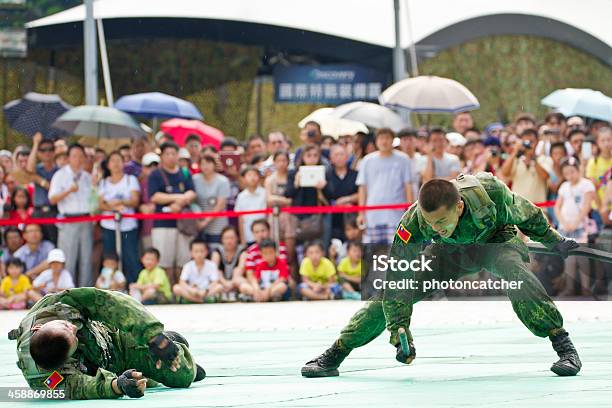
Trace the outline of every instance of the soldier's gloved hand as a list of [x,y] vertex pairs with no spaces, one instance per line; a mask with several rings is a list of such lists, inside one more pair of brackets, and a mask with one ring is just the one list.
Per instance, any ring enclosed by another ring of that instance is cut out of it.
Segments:
[[416,348],[415,348],[413,343],[409,341],[408,346],[409,344],[409,349],[410,355],[407,356],[404,352],[400,344],[399,343],[396,347],[397,351],[396,352],[396,360],[401,363],[404,364],[409,364],[415,359],[416,355]]
[[171,367],[172,371],[176,371],[179,352],[178,347],[164,333],[160,333],[149,342],[149,350],[156,360],[156,368],[161,368],[161,361],[172,362]]
[[568,239],[566,238],[562,241],[557,243],[553,248],[563,259],[567,258],[570,250],[575,249],[579,247],[579,244],[575,241],[572,239]]
[[144,396],[144,391],[146,387],[146,378],[144,378],[142,374],[134,369],[129,369],[122,373],[117,379],[117,386],[121,391],[124,394],[132,398],[139,398]]

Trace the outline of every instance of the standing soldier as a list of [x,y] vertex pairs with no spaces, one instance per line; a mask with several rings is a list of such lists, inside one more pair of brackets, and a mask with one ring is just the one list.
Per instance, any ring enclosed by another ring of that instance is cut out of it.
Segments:
[[19,328],[9,332],[9,338],[17,340],[18,365],[31,388],[35,390],[46,390],[49,386],[49,379],[54,379],[53,389],[64,390],[67,398],[78,399],[118,398],[125,394],[133,398],[142,397],[148,380],[150,386],[157,381],[169,387],[188,388],[192,382],[204,379],[205,371],[195,363],[189,351],[187,342],[179,333],[164,331],[163,325],[138,302],[123,293],[89,288],[76,288],[45,296],[34,306],[22,321]]
[[[541,210],[529,201],[510,191],[506,185],[489,173],[480,173],[476,176],[460,175],[453,181],[434,179],[422,185],[417,203],[413,204],[401,219],[390,253],[396,259],[412,260],[418,256],[424,243],[433,239],[435,243],[424,250],[429,255],[434,255],[438,266],[431,272],[392,272],[387,275],[387,281],[399,281],[403,279],[413,279],[421,289],[425,280],[449,281],[477,273],[483,268],[498,277],[510,281],[522,281],[520,289],[507,291],[515,312],[524,325],[536,336],[549,338],[560,359],[552,365],[551,370],[559,376],[573,376],[579,372],[582,364],[568,334],[564,329],[561,315],[541,284],[528,268],[529,259],[527,246],[517,235],[516,227],[530,238],[544,244],[565,258],[569,250],[578,247],[575,241],[564,238],[549,225]],[[416,290],[386,290],[382,301],[371,302],[355,314],[333,345],[321,355],[310,361],[301,369],[304,377],[339,376],[337,368],[353,349],[365,345],[380,335],[386,327],[391,333],[390,343],[397,348],[396,360],[408,365],[416,356],[409,329],[413,304],[432,294],[432,291]],[[409,356],[402,349],[398,333],[399,328],[406,329],[409,345]]]

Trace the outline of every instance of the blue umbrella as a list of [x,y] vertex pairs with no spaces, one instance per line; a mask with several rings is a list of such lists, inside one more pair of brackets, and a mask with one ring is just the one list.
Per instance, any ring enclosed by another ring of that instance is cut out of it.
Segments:
[[589,89],[566,88],[554,91],[541,100],[542,104],[555,108],[566,116],[578,115],[606,121],[612,121],[612,99],[600,92]]
[[179,118],[203,120],[203,116],[197,108],[192,103],[173,96],[158,92],[152,92],[150,93],[142,93],[124,96],[118,99],[114,105],[115,108],[134,115],[152,118]]
[[73,107],[63,101],[58,95],[50,94],[41,94],[33,92],[29,92],[22,98],[7,103],[3,108],[4,114],[11,128],[21,133],[31,137],[37,132],[41,132],[46,139],[55,139],[66,135],[65,131],[52,127],[53,122],[60,116]]

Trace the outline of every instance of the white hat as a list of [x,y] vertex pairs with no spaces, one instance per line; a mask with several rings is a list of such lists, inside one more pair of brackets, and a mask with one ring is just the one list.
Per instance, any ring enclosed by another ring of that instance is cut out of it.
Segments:
[[179,159],[187,159],[191,160],[191,156],[189,152],[186,148],[180,148],[178,153]]
[[64,252],[60,249],[54,249],[49,252],[47,259],[47,262],[50,263],[55,262],[59,262],[64,263],[66,260]]
[[464,146],[467,142],[466,138],[462,135],[458,133],[454,132],[450,132],[446,134],[446,138],[450,145],[451,146]]
[[583,119],[578,116],[571,116],[567,121],[567,126],[584,126],[584,122]]
[[159,155],[154,152],[149,152],[144,155],[142,159],[142,163],[145,167],[149,166],[154,163],[160,163],[160,159]]

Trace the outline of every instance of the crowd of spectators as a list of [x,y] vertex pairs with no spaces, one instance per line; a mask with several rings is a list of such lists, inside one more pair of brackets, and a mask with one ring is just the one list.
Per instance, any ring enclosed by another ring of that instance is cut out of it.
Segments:
[[[213,217],[143,220],[121,217],[96,223],[85,221],[66,223],[36,223],[36,218],[74,218],[95,214],[175,214],[194,212],[252,211],[295,206],[337,206],[400,204],[415,201],[421,184],[433,178],[453,179],[460,173],[491,172],[507,184],[511,190],[536,203],[549,203],[544,210],[551,223],[565,236],[612,250],[612,182],[612,132],[608,123],[548,113],[542,122],[523,112],[510,124],[490,123],[483,130],[476,128],[469,112],[455,114],[451,132],[439,127],[401,130],[398,134],[387,128],[335,138],[323,135],[317,122],[308,122],[300,132],[300,145],[293,149],[291,141],[281,132],[251,136],[244,143],[227,136],[218,148],[202,144],[198,135],[187,136],[184,147],[177,146],[170,135],[160,133],[149,139],[137,139],[113,152],[35,136],[31,146],[18,145],[13,152],[0,150],[0,209],[4,219],[16,220],[16,225],[2,228],[0,308],[23,308],[48,293],[76,286],[90,286],[123,291],[146,303],[289,300],[294,299],[359,299],[363,244],[390,244],[403,210],[383,210],[339,213],[292,214],[274,210],[275,215],[249,214],[238,217]],[[570,256],[566,261],[539,256],[532,260],[533,269],[551,295],[586,296],[612,293],[612,275],[605,265]]]

